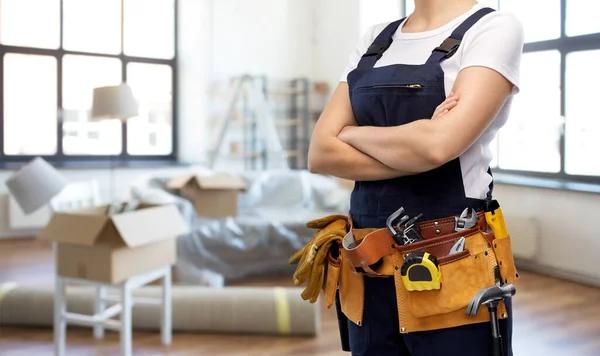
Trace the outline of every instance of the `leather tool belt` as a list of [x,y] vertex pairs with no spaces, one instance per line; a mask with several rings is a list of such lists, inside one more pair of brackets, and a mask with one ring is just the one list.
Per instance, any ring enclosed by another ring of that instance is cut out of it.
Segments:
[[[404,254],[421,250],[426,247],[425,251],[437,257],[442,265],[445,261],[443,255],[449,259],[457,256],[447,256],[453,244],[461,237],[480,231],[487,231],[486,219],[483,212],[479,212],[476,225],[467,230],[455,232],[455,218],[453,217],[418,223],[419,232],[426,240],[408,245],[398,245],[389,232],[388,228],[372,229],[354,229],[351,217],[348,221],[350,229],[342,241],[342,250],[352,267],[359,273],[363,273],[370,277],[380,277],[393,275],[380,268],[383,257],[399,253]],[[435,244],[430,243],[431,239],[435,239]]]
[[[441,329],[489,321],[489,314],[485,307],[480,308],[477,317],[466,316],[466,308],[471,299],[479,290],[495,285],[500,277],[503,283],[514,283],[518,277],[513,258],[510,235],[496,237],[489,227],[484,213],[478,213],[477,223],[471,228],[455,232],[454,217],[418,223],[420,232],[425,240],[402,246],[398,246],[387,228],[355,229],[349,216],[334,215],[308,222],[307,226],[317,230],[312,241],[289,260],[299,265],[294,277],[297,285],[309,281],[302,297],[315,303],[320,290],[325,298],[327,308],[332,307],[338,294],[341,310],[346,317],[357,325],[362,325],[364,302],[364,279],[373,277],[394,278],[399,319],[401,333]],[[433,290],[411,291],[406,289],[401,277],[400,269],[409,253],[418,251],[429,253],[437,258],[441,274],[441,288]],[[461,237],[465,238],[463,251],[448,256],[451,248]],[[502,301],[498,306],[498,319],[504,319],[508,317],[505,305]]]

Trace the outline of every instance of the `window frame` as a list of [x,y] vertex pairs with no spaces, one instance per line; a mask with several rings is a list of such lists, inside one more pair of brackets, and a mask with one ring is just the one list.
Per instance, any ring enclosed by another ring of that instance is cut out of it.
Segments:
[[[565,107],[566,97],[566,58],[569,53],[591,50],[600,50],[600,33],[581,35],[570,37],[566,35],[567,9],[567,0],[560,0],[561,15],[560,16],[560,37],[556,39],[525,43],[523,53],[531,53],[551,50],[555,50],[559,52],[561,57],[560,76],[560,89],[561,93],[560,104],[560,115],[563,119],[560,134],[560,171],[556,173],[537,172],[518,170],[503,169],[498,166],[491,171],[505,174],[519,175],[525,177],[551,179],[582,183],[600,184],[600,176],[576,175],[567,174],[565,170],[566,146],[566,141],[565,137],[567,120]],[[499,7],[501,10],[502,0],[499,0]],[[498,163],[500,153],[498,153]]]
[[[64,163],[75,164],[80,163],[107,162],[123,164],[138,162],[176,162],[178,158],[178,137],[177,133],[178,125],[178,34],[179,0],[174,0],[174,56],[170,59],[163,59],[125,55],[124,50],[125,0],[121,0],[121,49],[119,54],[110,54],[67,50],[63,49],[64,13],[64,0],[59,0],[60,12],[59,45],[58,49],[52,49],[7,45],[0,44],[0,86],[4,87],[4,58],[7,53],[51,56],[55,58],[57,63],[57,149],[55,154],[49,155],[5,155],[4,150],[4,95],[0,95],[0,162],[15,163],[25,163],[36,157],[41,157],[52,163]],[[171,153],[167,155],[132,155],[127,152],[127,122],[122,123],[121,138],[122,150],[120,154],[114,155],[70,155],[63,152],[62,88],[63,80],[63,65],[62,60],[65,55],[78,55],[91,57],[114,58],[121,60],[121,68],[122,82],[127,82],[127,64],[132,63],[141,63],[166,65],[170,67],[172,72],[172,102],[171,106],[172,114],[172,146]]]
[[[563,119],[560,134],[560,171],[556,173],[551,173],[519,170],[503,169],[499,167],[500,149],[497,150],[496,162],[496,166],[491,168],[492,172],[503,175],[520,176],[528,178],[534,178],[570,182],[594,184],[600,185],[600,176],[576,175],[567,174],[565,169],[566,146],[565,141],[566,123],[568,119],[565,114],[565,107],[566,93],[565,89],[566,79],[566,58],[569,53],[590,50],[600,50],[600,33],[581,35],[570,37],[566,35],[567,9],[567,0],[560,0],[560,7],[561,11],[560,20],[560,37],[556,39],[526,43],[524,44],[523,53],[531,53],[552,50],[557,50],[560,54],[561,58],[560,75],[560,88],[561,92],[560,107],[560,114]],[[502,0],[498,0],[498,9],[502,10]],[[404,0],[404,4],[403,11],[406,16],[406,0]],[[500,140],[495,141],[499,149]],[[502,129],[498,134],[502,135]]]

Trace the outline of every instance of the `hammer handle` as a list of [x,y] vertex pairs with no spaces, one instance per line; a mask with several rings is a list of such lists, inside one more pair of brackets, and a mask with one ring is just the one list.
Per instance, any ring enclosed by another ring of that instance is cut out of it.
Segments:
[[495,356],[504,356],[504,353],[502,341],[502,337],[500,336],[496,338],[495,338],[492,340],[493,344],[493,350],[492,355]]
[[348,319],[341,309],[341,305],[339,295],[339,291],[337,291],[335,298],[336,309],[341,342],[342,350],[346,352],[350,352],[349,335],[348,323]]

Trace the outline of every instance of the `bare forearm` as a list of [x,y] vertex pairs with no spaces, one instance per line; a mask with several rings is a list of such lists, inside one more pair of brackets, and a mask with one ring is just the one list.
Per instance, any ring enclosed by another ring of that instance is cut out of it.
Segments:
[[414,122],[408,125],[392,127],[374,127],[370,126],[360,127],[352,127],[340,134],[340,139],[354,148],[394,169],[399,170],[418,173],[427,171],[437,167],[439,162],[432,155],[433,150],[431,149],[434,133],[426,126],[431,122],[423,120],[422,122]]
[[349,145],[332,137],[326,144],[322,144],[318,147],[312,146],[309,155],[309,160],[312,164],[310,170],[314,173],[319,173],[350,180],[359,181],[369,181],[390,179],[408,175],[409,173],[394,169],[386,165]]

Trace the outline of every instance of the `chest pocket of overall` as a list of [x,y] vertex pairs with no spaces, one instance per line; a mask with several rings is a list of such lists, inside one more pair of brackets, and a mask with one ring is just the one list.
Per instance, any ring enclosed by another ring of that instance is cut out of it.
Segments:
[[384,127],[397,126],[409,123],[419,119],[429,118],[433,113],[427,105],[432,100],[431,95],[431,91],[424,87],[414,88],[401,85],[391,85],[383,87],[372,87],[358,88],[353,91],[352,95],[353,101],[361,103],[354,106],[356,120],[359,126],[377,126]]

